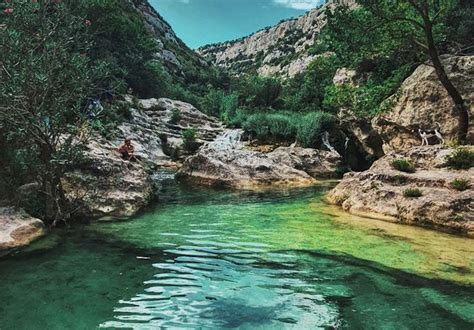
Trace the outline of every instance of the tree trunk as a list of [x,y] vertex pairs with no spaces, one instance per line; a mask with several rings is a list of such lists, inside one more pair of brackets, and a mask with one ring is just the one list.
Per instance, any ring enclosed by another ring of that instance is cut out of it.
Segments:
[[50,146],[46,144],[41,144],[41,154],[40,158],[44,166],[44,171],[40,174],[45,194],[45,218],[53,227],[57,225],[58,222],[64,220],[64,216],[63,212],[64,206],[64,192],[63,194],[60,178],[57,168],[51,163],[52,157],[52,151]]
[[469,126],[469,111],[461,95],[457,89],[452,83],[447,74],[440,60],[439,55],[434,40],[432,30],[432,25],[428,17],[424,17],[424,26],[425,34],[427,39],[428,53],[435,69],[435,71],[442,85],[443,85],[447,92],[454,102],[456,112],[459,117],[458,132],[457,136],[458,142],[463,144],[466,143]]

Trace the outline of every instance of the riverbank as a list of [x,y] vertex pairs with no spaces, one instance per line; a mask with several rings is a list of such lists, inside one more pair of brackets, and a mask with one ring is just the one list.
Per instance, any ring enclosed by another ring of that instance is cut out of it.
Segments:
[[[466,169],[459,169],[449,168],[447,164],[447,157],[456,153],[455,149],[438,145],[409,148],[403,151],[393,152],[376,161],[368,171],[346,174],[340,184],[328,194],[327,199],[329,203],[341,206],[343,210],[355,215],[412,225],[427,227],[433,229],[474,237],[474,192],[471,181],[474,176],[474,168]],[[393,167],[395,161],[412,166],[402,171]],[[474,150],[468,146],[464,150]],[[461,184],[457,187],[456,182]]]

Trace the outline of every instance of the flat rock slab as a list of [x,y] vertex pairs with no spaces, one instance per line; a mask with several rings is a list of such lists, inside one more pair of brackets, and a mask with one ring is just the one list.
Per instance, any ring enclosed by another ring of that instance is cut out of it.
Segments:
[[281,185],[288,186],[307,186],[315,183],[317,179],[334,177],[341,159],[339,155],[326,151],[310,149],[286,147],[281,147],[269,153],[262,153],[257,151],[249,150],[237,136],[226,142],[225,137],[235,136],[235,130],[229,130],[214,141],[205,145],[194,155],[186,159],[178,174],[181,179],[197,184],[215,186],[223,186],[233,188],[246,188]]
[[32,242],[32,241],[45,234],[45,227],[43,222],[36,218],[30,216],[23,211],[23,210],[12,207],[0,207],[0,250],[14,248],[24,246]]
[[[436,146],[410,148],[402,152],[394,152],[376,161],[369,170],[358,173],[353,172],[346,174],[340,184],[333,189],[326,198],[329,203],[341,206],[346,211],[356,215],[427,227],[445,231],[454,232],[474,237],[474,192],[472,188],[474,175],[474,168],[467,170],[458,170],[447,168],[443,165],[446,156],[453,152],[453,149]],[[405,173],[393,169],[390,164],[392,160],[397,158],[411,159],[416,165],[416,173]],[[456,179],[463,179],[470,180],[470,188],[463,191],[456,191],[450,184]],[[417,188],[422,192],[422,196],[415,198],[404,197],[404,191],[409,188]]]

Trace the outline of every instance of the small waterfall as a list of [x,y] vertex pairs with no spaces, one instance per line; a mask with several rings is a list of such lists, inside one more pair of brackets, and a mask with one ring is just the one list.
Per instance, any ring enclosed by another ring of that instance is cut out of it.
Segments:
[[329,133],[328,131],[324,131],[321,136],[323,145],[329,150],[332,152],[337,154],[340,155],[334,147],[330,145],[329,140]]
[[206,145],[206,148],[215,150],[220,151],[224,151],[240,149],[242,147],[241,138],[244,130],[238,129],[230,129],[225,131],[221,134],[212,142]]
[[350,140],[350,138],[346,136],[345,138],[344,149],[344,161],[346,162],[348,170],[351,171],[352,171],[352,169],[350,165],[349,166],[348,157],[348,148]]

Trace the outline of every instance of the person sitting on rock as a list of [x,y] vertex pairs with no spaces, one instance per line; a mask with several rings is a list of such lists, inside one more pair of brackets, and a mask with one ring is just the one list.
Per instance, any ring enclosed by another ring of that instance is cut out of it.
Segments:
[[121,155],[122,160],[135,161],[138,160],[134,154],[134,147],[131,142],[131,138],[127,138],[124,140],[124,144],[120,147],[119,146],[118,151]]

